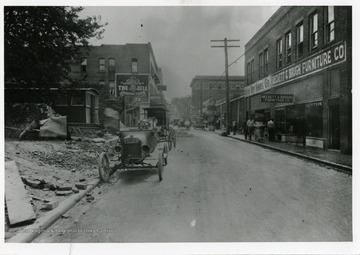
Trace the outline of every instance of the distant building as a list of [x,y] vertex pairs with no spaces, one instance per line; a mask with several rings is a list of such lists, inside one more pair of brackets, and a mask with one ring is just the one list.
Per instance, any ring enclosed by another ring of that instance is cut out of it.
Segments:
[[158,115],[158,111],[166,111],[166,104],[162,91],[164,88],[162,81],[162,74],[161,70],[157,65],[151,44],[146,44],[105,45],[97,46],[91,46],[89,51],[84,51],[84,56],[79,65],[73,66],[72,71],[73,78],[78,79],[85,83],[97,84],[104,87],[110,94],[114,98],[122,98],[125,108],[121,116],[122,122],[126,125],[130,126],[137,125],[138,120],[154,115]]
[[[215,102],[226,97],[226,78],[223,76],[195,76],[192,81],[190,85],[192,89],[192,106],[197,116],[204,114],[210,114],[214,115],[214,113],[209,113],[208,109],[211,111],[215,110],[210,107],[215,106]],[[230,98],[240,97],[243,93],[243,89],[245,85],[245,76],[229,76],[229,92]]]
[[237,101],[244,101],[242,109],[247,118],[252,115],[259,120],[268,121],[271,117],[275,120],[277,139],[281,141],[303,143],[307,146],[313,146],[321,148],[339,150],[343,153],[352,153],[352,10],[351,6],[294,6],[292,7],[281,7],[276,12],[250,40],[245,46],[246,84],[243,97]]

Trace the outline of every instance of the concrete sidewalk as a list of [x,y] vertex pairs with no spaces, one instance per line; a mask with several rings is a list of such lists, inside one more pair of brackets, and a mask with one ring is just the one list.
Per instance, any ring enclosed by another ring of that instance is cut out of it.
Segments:
[[[240,134],[233,135],[232,131],[231,134],[227,137],[254,144],[271,149],[273,149],[285,153],[315,161],[324,164],[332,166],[340,169],[348,173],[352,173],[352,155],[344,155],[337,151],[327,150],[311,147],[304,147],[298,143],[298,145],[290,143],[275,141],[271,141],[271,142],[266,139],[259,141],[255,141],[255,137],[252,137],[252,140],[245,140],[244,135]],[[213,132],[220,134],[226,131],[222,130],[217,130]]]

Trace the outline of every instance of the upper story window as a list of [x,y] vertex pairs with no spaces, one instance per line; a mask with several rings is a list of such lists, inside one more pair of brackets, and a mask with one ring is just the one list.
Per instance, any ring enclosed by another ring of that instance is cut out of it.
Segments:
[[254,59],[252,59],[251,62],[251,82],[253,82],[255,78],[255,74],[254,63]]
[[310,48],[313,49],[317,47],[318,45],[318,14],[316,13],[312,13],[314,14],[310,15]]
[[291,50],[292,46],[291,31],[289,32],[285,35],[286,49],[286,63],[290,63],[291,61]]
[[99,61],[99,72],[105,72],[105,59],[104,58],[100,58]]
[[296,30],[296,41],[297,45],[296,46],[296,57],[299,58],[303,56],[304,50],[304,28],[303,23],[301,23],[297,25]]
[[276,44],[277,56],[277,68],[281,68],[282,67],[283,49],[283,43],[282,39],[279,39]]
[[131,72],[133,73],[137,73],[138,71],[138,62],[136,58],[132,58],[131,63]]
[[264,74],[266,75],[268,72],[268,64],[269,58],[268,53],[268,49],[265,49],[264,52]]
[[334,10],[334,6],[328,6],[327,9],[327,39],[329,43],[335,39],[335,29]]
[[262,51],[259,55],[259,77],[260,79],[263,75],[263,73],[264,59]]
[[247,65],[247,81],[249,85],[251,82],[251,62],[248,62]]
[[87,59],[85,58],[83,58],[81,64],[81,72],[87,72]]
[[109,71],[114,72],[115,70],[115,59],[114,58],[110,58],[109,61],[108,65],[109,63]]

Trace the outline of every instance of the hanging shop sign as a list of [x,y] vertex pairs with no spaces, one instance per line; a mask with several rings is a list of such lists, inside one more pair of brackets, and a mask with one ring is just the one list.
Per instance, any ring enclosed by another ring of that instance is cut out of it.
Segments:
[[261,97],[261,102],[272,103],[293,103],[294,101],[294,95],[290,94],[262,94]]
[[149,96],[148,81],[148,75],[146,74],[142,75],[122,74],[116,74],[116,95],[121,97],[125,96],[136,97],[141,98],[141,101],[147,101]]
[[268,76],[244,88],[244,93],[245,97],[251,96],[268,90],[274,87],[278,86],[287,82],[292,81],[323,70],[330,67],[341,63],[346,61],[346,41],[341,41],[309,57],[298,63],[292,65]]
[[[219,79],[214,78],[214,80],[201,80],[195,82],[193,86],[194,89],[199,90],[209,90],[226,89],[226,81],[227,80],[218,78]],[[230,80],[229,83],[229,89],[232,90],[241,90],[245,85],[245,81],[241,80],[242,81],[236,81]]]

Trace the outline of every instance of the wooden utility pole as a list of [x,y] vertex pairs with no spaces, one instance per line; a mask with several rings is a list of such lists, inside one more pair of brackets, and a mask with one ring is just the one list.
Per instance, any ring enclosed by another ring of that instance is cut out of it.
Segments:
[[231,123],[230,116],[230,105],[229,88],[228,65],[228,53],[227,48],[230,47],[241,47],[238,45],[229,45],[226,43],[231,42],[238,42],[241,40],[234,39],[230,39],[224,38],[224,40],[211,40],[211,42],[222,42],[225,44],[222,46],[210,46],[213,48],[224,48],[225,50],[225,63],[226,83],[226,107],[227,111],[226,115],[226,126],[227,134],[230,134]]

